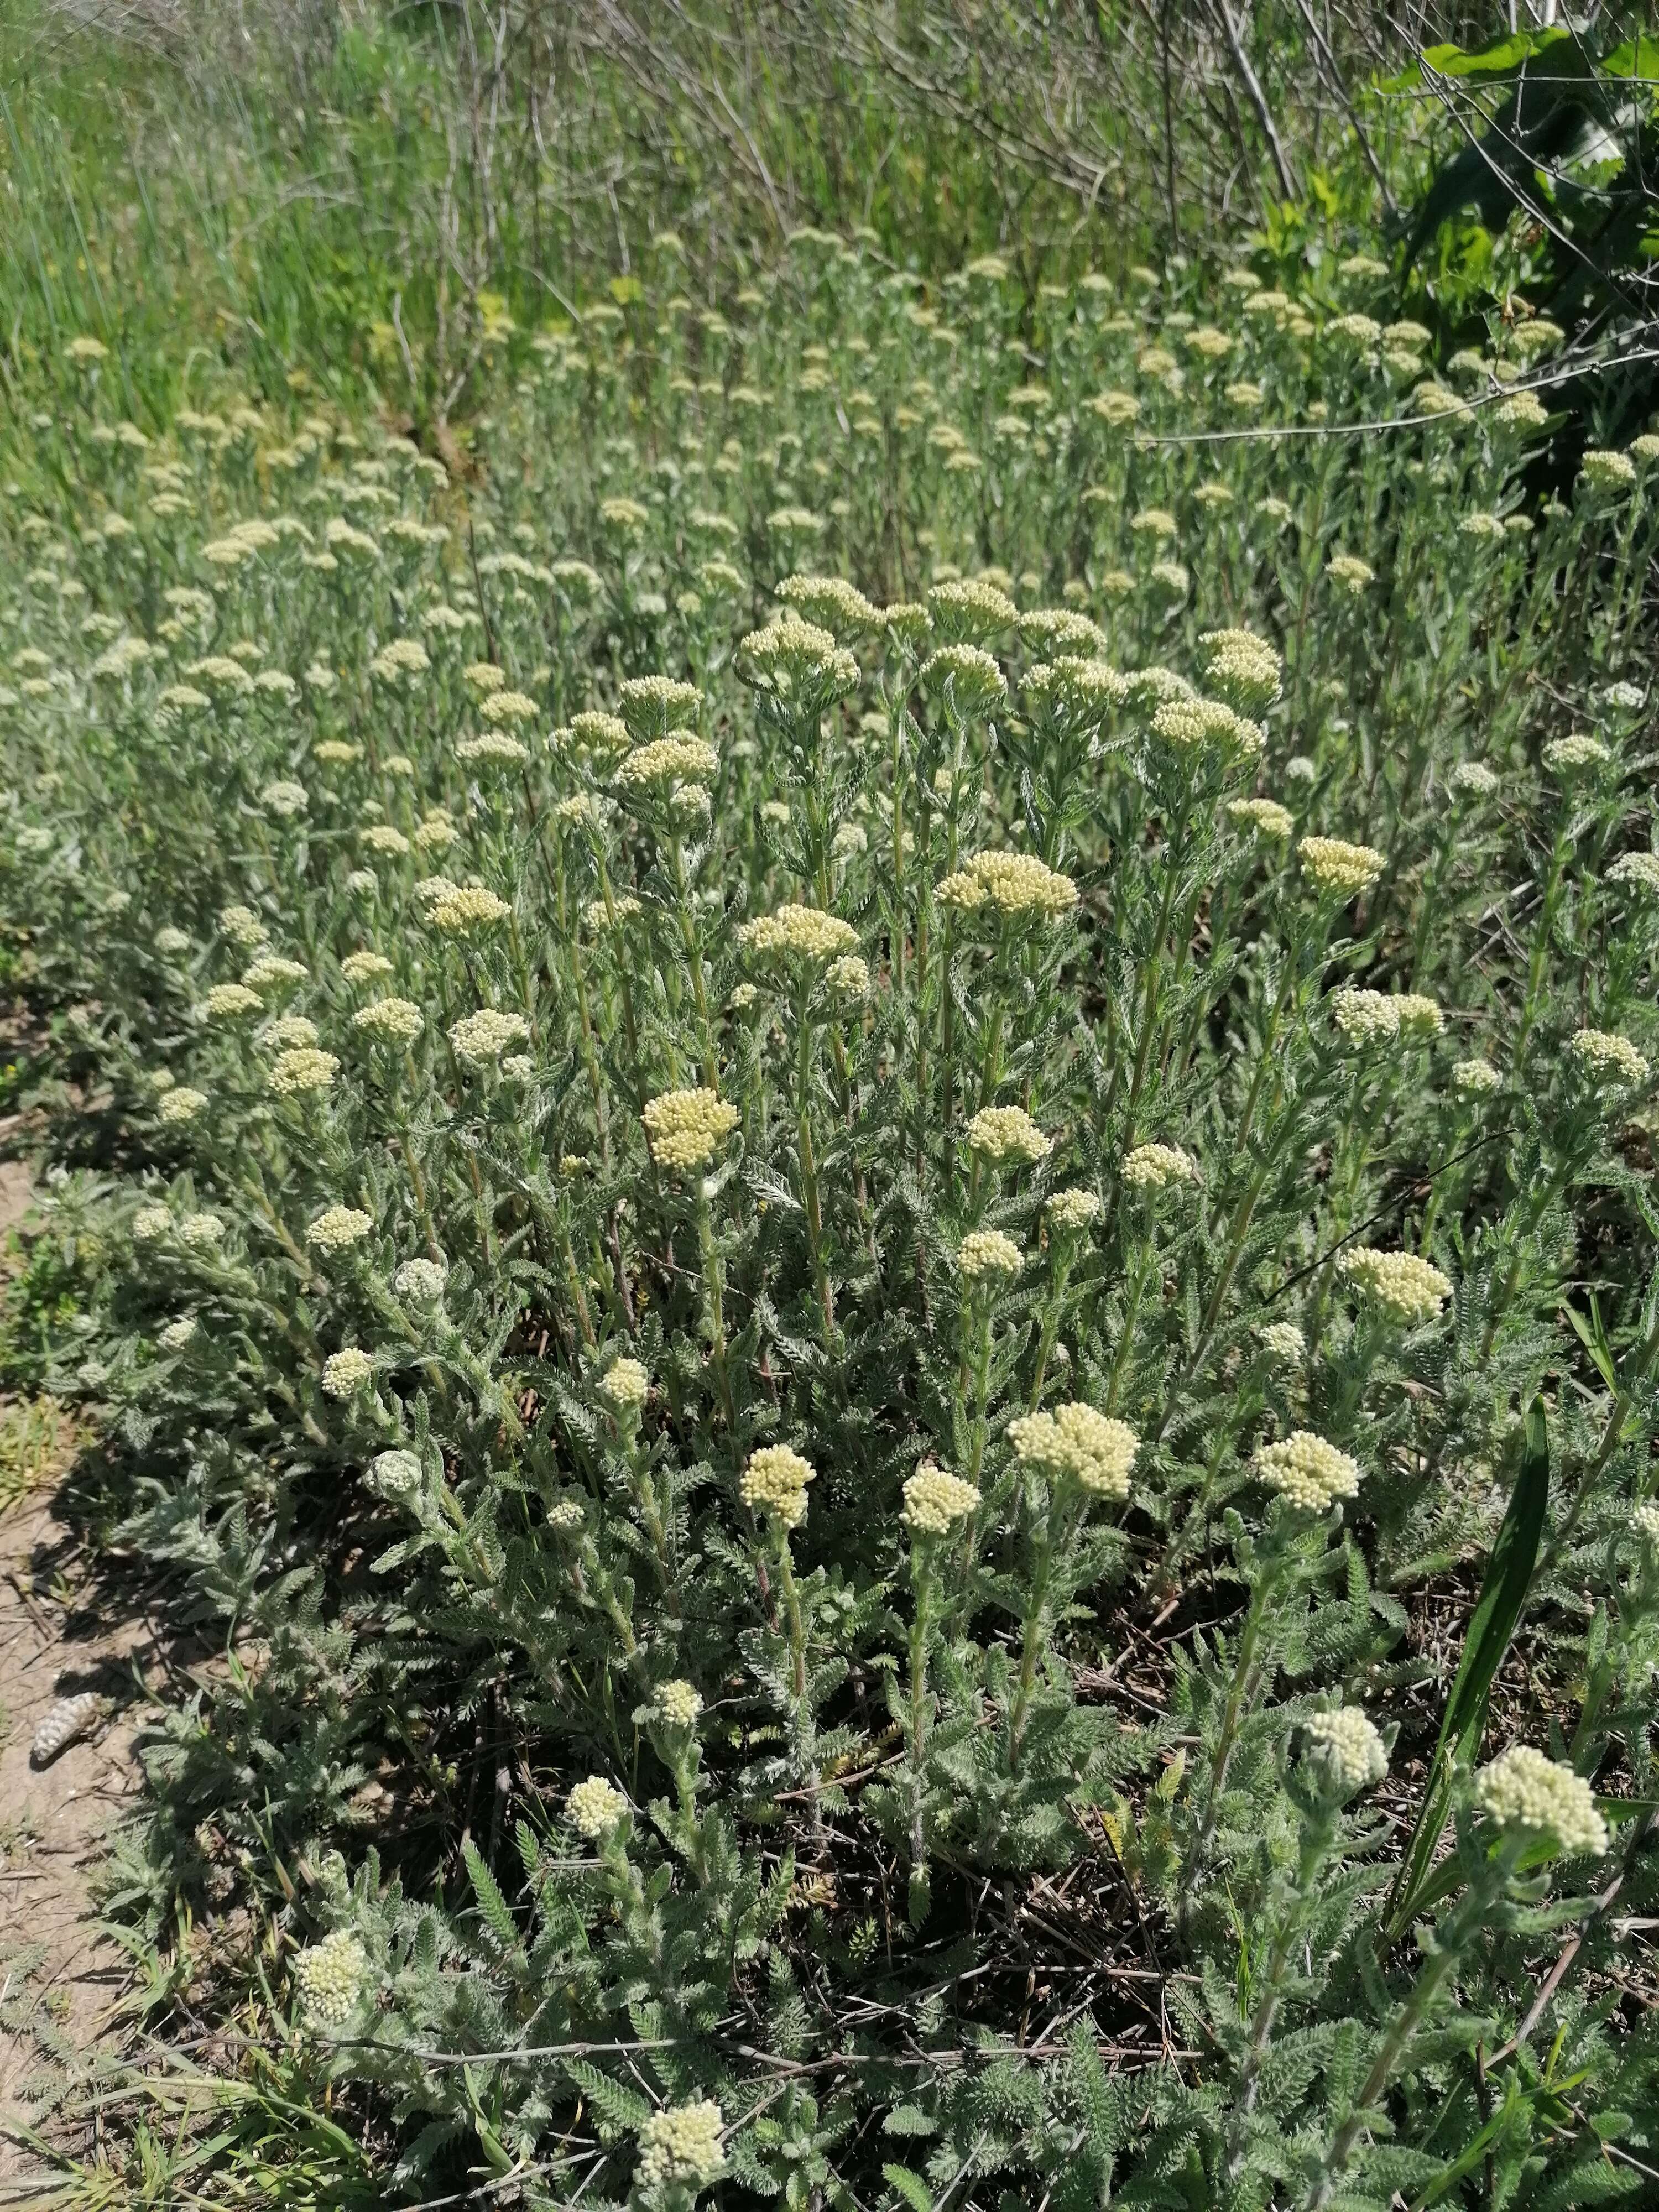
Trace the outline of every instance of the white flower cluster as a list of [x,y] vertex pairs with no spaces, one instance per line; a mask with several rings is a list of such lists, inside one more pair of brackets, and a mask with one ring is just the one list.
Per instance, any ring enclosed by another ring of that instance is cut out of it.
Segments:
[[1127,1187],[1147,1194],[1179,1185],[1196,1183],[1200,1178],[1197,1162],[1182,1148],[1151,1142],[1134,1148],[1124,1158],[1121,1177]]
[[1355,1461],[1316,1433],[1298,1430],[1283,1439],[1258,1447],[1254,1462],[1255,1471],[1267,1485],[1299,1510],[1322,1513],[1336,1502],[1357,1496],[1362,1473]]
[[817,1478],[811,1462],[787,1446],[775,1445],[762,1447],[750,1456],[738,1486],[743,1503],[757,1513],[768,1515],[786,1530],[797,1526],[805,1515],[807,1486]]
[[1569,1856],[1602,1856],[1607,1846],[1607,1830],[1589,1784],[1566,1765],[1552,1760],[1534,1747],[1516,1744],[1504,1752],[1475,1777],[1475,1803],[1500,1828],[1553,1838],[1561,1852]]
[[963,1138],[970,1150],[999,1168],[1033,1164],[1045,1157],[1052,1148],[1051,1141],[1026,1112],[1018,1107],[988,1107],[976,1113],[966,1125]]
[[649,1101],[643,1109],[642,1116],[653,1158],[660,1165],[684,1171],[706,1164],[737,1125],[739,1117],[735,1109],[721,1101],[713,1089],[700,1087],[668,1091]]
[[1437,1317],[1453,1287],[1448,1278],[1431,1263],[1409,1252],[1352,1249],[1343,1253],[1337,1264],[1341,1275],[1370,1305],[1401,1326],[1413,1326]]
[[1362,1708],[1348,1706],[1310,1716],[1302,1725],[1310,1762],[1333,1795],[1347,1797],[1382,1780],[1388,1772],[1388,1754],[1380,1734]]
[[342,1929],[299,1952],[290,1970],[302,2009],[309,2021],[327,2028],[340,2028],[350,2021],[362,1997],[369,1972],[369,1960],[360,1938]]
[[653,2113],[641,2130],[641,2157],[636,2176],[641,2190],[647,2192],[670,2188],[699,2191],[718,2179],[726,2168],[721,2138],[723,2118],[720,2105],[706,2098]]
[[1040,1412],[1019,1417],[1010,1424],[1008,1433],[1017,1458],[1055,1479],[1070,1480],[1091,1495],[1120,1502],[1127,1498],[1130,1474],[1140,1439],[1127,1425],[1079,1401],[1057,1406],[1052,1413]]
[[903,1485],[903,1520],[913,1533],[922,1535],[942,1535],[978,1508],[982,1496],[978,1487],[929,1462],[920,1466]]

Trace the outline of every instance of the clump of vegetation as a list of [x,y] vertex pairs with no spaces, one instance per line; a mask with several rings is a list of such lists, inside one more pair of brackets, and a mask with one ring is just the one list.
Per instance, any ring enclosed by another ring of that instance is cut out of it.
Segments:
[[[118,1163],[54,1178],[34,1262],[43,1379],[100,1433],[106,1534],[222,1653],[149,1733],[149,1809],[116,1844],[108,1907],[150,1951],[153,2017],[229,2021],[237,2094],[350,2126],[389,2187],[438,2197],[480,2166],[532,2203],[1579,2203],[1644,2185],[1659,2055],[1645,2022],[1659,1523],[1651,1450],[1659,1321],[1651,1162],[1659,851],[1646,784],[1659,436],[1593,445],[1549,493],[1551,330],[1520,319],[1445,362],[1365,235],[1022,289],[993,252],[924,283],[860,237],[814,228],[711,292],[659,234],[649,280],[530,330],[498,320],[465,457],[307,398],[256,405],[229,380],[142,429],[90,332],[63,343],[6,508],[0,627],[12,748],[0,833],[0,910],[18,964],[123,1139]],[[206,1960],[184,1929],[241,1929]]]

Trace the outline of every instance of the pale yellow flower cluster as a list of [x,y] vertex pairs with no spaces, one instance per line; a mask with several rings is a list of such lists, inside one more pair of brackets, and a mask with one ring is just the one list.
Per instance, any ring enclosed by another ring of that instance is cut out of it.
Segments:
[[763,1447],[750,1455],[740,1480],[739,1492],[744,1504],[756,1512],[768,1515],[786,1530],[797,1526],[805,1514],[807,1487],[816,1477],[816,1468],[801,1455],[783,1444]]
[[360,1939],[343,1929],[299,1951],[290,1970],[302,2010],[311,2021],[325,2027],[337,2028],[345,2026],[354,2014],[368,1977],[369,1961]]
[[1566,1856],[1601,1856],[1607,1848],[1607,1830],[1590,1784],[1567,1765],[1552,1760],[1534,1747],[1516,1744],[1501,1753],[1476,1776],[1474,1792],[1476,1805],[1501,1829],[1551,1837]]
[[616,769],[617,781],[631,787],[679,781],[702,784],[711,780],[718,771],[719,757],[714,747],[701,738],[672,735],[647,743],[629,754]]
[[1192,757],[1206,750],[1241,758],[1255,757],[1261,752],[1266,740],[1261,726],[1219,701],[1195,698],[1170,701],[1155,708],[1151,725],[1153,736],[1179,756]]
[[704,2099],[653,2113],[640,2131],[641,2154],[636,2174],[640,2188],[647,2192],[672,2187],[696,2191],[712,2185],[726,2170],[720,2136],[724,2120],[719,2104]]
[[1334,1793],[1346,1798],[1382,1780],[1388,1773],[1388,1754],[1380,1734],[1361,1707],[1346,1706],[1337,1710],[1310,1716],[1302,1725],[1310,1759]]
[[971,1284],[1012,1279],[1020,1273],[1024,1260],[1018,1245],[1006,1233],[994,1230],[971,1231],[962,1239],[957,1255],[958,1264],[964,1279]]
[[1145,1192],[1158,1191],[1178,1183],[1196,1183],[1200,1178],[1197,1163],[1183,1149],[1151,1142],[1135,1148],[1123,1159],[1122,1179],[1128,1187]]
[[451,887],[430,906],[428,917],[433,927],[450,935],[465,935],[478,929],[495,926],[507,919],[512,910],[507,902],[480,884]]
[[1050,1224],[1061,1229],[1073,1231],[1085,1227],[1097,1218],[1102,1209],[1102,1201],[1097,1193],[1082,1188],[1074,1188],[1054,1194],[1048,1201],[1046,1211]]
[[641,1112],[653,1158],[662,1166],[685,1171],[706,1164],[738,1124],[738,1110],[720,1100],[714,1089],[700,1087],[672,1091],[648,1101]]
[[591,1777],[573,1787],[567,1798],[567,1816],[578,1834],[589,1841],[598,1841],[614,1830],[628,1813],[628,1801],[614,1786],[602,1777]]
[[849,923],[821,909],[792,903],[745,924],[738,931],[739,941],[745,949],[762,957],[793,957],[822,963],[855,951],[859,942],[857,932]]
[[1033,854],[1002,851],[981,853],[972,857],[962,869],[941,880],[936,894],[944,905],[972,913],[988,905],[1003,915],[1054,920],[1072,911],[1079,896],[1073,879],[1051,869]]
[[448,1031],[450,1042],[459,1059],[470,1065],[478,1065],[500,1058],[511,1046],[528,1042],[530,1031],[524,1016],[487,1006],[458,1020]]
[[1091,1496],[1121,1502],[1127,1498],[1130,1474],[1140,1438],[1124,1423],[1103,1414],[1085,1403],[1074,1401],[1020,1417],[1011,1423],[1008,1432],[1017,1459],[1056,1480],[1070,1480]]
[[1385,856],[1370,847],[1327,837],[1312,836],[1302,838],[1297,850],[1304,872],[1321,890],[1340,893],[1344,897],[1355,896],[1371,887],[1379,878],[1385,865]]
[[1228,801],[1225,811],[1234,823],[1255,830],[1260,835],[1277,840],[1289,838],[1294,828],[1294,817],[1282,805],[1266,798],[1244,798]]
[[1297,1431],[1281,1440],[1259,1447],[1253,1462],[1258,1476],[1294,1507],[1310,1512],[1324,1512],[1334,1503],[1357,1495],[1362,1473],[1355,1461],[1324,1439],[1308,1431]]
[[643,1364],[628,1356],[622,1356],[614,1361],[605,1373],[599,1387],[602,1394],[610,1403],[619,1409],[636,1413],[644,1406],[649,1391],[649,1375]]
[[1586,1027],[1577,1031],[1568,1042],[1568,1049],[1579,1066],[1601,1088],[1610,1091],[1636,1087],[1646,1083],[1650,1071],[1647,1059],[1622,1036]]
[[421,1008],[413,1002],[399,997],[391,997],[363,1006],[353,1016],[353,1026],[361,1031],[389,1042],[408,1043],[419,1035],[425,1022]]
[[330,1356],[324,1363],[321,1376],[321,1386],[325,1394],[337,1400],[347,1400],[365,1386],[374,1376],[374,1362],[369,1354],[360,1347],[349,1346]]
[[969,1121],[963,1134],[969,1147],[998,1167],[1034,1164],[1051,1151],[1051,1141],[1026,1112],[1017,1107],[992,1107],[981,1109]]
[[302,1047],[283,1051],[271,1066],[268,1085],[273,1095],[283,1096],[326,1091],[331,1085],[341,1065],[337,1056],[325,1050]]
[[1413,1326],[1437,1317],[1453,1288],[1449,1279],[1431,1264],[1410,1252],[1360,1249],[1346,1251],[1338,1261],[1339,1272],[1360,1296],[1390,1320],[1404,1326]]
[[922,1463],[903,1485],[903,1520],[915,1534],[942,1535],[978,1508],[982,1496],[978,1487],[929,1462]]

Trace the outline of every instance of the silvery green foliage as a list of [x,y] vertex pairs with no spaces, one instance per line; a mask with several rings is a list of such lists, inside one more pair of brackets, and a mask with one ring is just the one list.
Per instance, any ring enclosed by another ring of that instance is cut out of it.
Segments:
[[1427,364],[1382,322],[1373,264],[1240,285],[1077,286],[1023,325],[1000,264],[974,264],[926,305],[861,249],[807,233],[729,321],[653,301],[510,342],[467,486],[400,440],[221,398],[139,449],[85,356],[38,455],[74,496],[12,495],[3,617],[11,746],[0,895],[77,1075],[111,1098],[120,1167],[58,1176],[27,1279],[52,1325],[40,1379],[92,1410],[108,1450],[113,1540],[156,1571],[177,1622],[226,1650],[143,1739],[153,1808],[112,1859],[109,1909],[158,1937],[176,1916],[256,1903],[276,1933],[245,1989],[290,2085],[398,2131],[400,2191],[523,2160],[588,2203],[688,2204],[705,2189],[834,2203],[1415,2203],[1474,2187],[1543,2209],[1636,2187],[1652,2157],[1653,2037],[1624,1998],[1605,1887],[1638,1929],[1653,1901],[1643,1809],[1574,1863],[1456,1784],[1453,1844],[1401,1941],[1380,1937],[1464,1624],[1522,1455],[1522,1411],[1547,1383],[1553,1489],[1515,1669],[1492,1729],[1571,1767],[1526,1802],[1648,1797],[1659,1545],[1646,1495],[1659,1330],[1648,1151],[1656,929],[1646,853],[1648,465],[1530,503],[1526,410],[1443,410],[1389,435],[1158,444],[1188,431],[1376,420]]

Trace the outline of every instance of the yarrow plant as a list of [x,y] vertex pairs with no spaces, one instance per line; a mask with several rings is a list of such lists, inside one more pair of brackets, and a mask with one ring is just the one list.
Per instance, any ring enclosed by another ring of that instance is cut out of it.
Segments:
[[[1659,879],[1648,799],[1659,472],[1632,382],[1583,458],[1560,441],[1518,231],[1491,242],[1503,303],[1480,345],[1464,256],[1425,289],[1355,221],[1361,161],[1322,215],[1288,190],[1221,254],[1047,282],[989,254],[937,278],[865,231],[742,247],[635,234],[635,176],[615,202],[631,261],[608,289],[585,247],[544,296],[462,281],[471,222],[355,342],[380,398],[360,421],[285,361],[256,406],[232,366],[273,362],[264,318],[191,358],[187,410],[146,358],[143,431],[124,417],[137,354],[22,336],[8,353],[0,959],[40,1017],[39,1127],[60,1150],[20,1268],[7,1358],[76,1415],[98,1547],[212,1663],[153,1686],[143,1801],[114,1845],[107,1908],[148,1963],[142,2000],[310,2146],[374,2172],[305,2198],[814,2207],[1579,2207],[1648,2187],[1655,2163],[1653,1723],[1659,1598],[1653,1175]],[[236,2150],[208,2136],[202,2202],[237,2197]],[[445,302],[442,371],[416,337],[434,285]],[[562,246],[509,222],[524,270]],[[1593,200],[1550,172],[1576,239]]]

